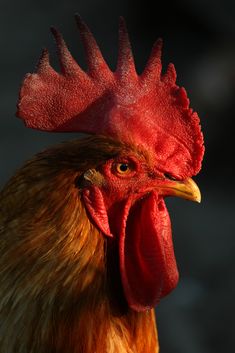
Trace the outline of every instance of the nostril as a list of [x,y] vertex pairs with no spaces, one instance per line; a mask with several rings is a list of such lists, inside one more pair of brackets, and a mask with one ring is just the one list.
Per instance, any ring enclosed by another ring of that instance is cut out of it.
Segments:
[[164,177],[167,179],[175,181],[176,180],[178,180],[176,178],[169,173],[164,173]]

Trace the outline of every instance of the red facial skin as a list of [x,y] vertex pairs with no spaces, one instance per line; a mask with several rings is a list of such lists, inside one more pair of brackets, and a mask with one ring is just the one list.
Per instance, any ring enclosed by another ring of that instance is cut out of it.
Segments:
[[[91,217],[101,231],[108,236],[116,237],[119,242],[119,255],[121,278],[125,296],[129,306],[136,311],[142,311],[154,307],[159,301],[161,297],[169,293],[176,285],[178,281],[178,272],[175,260],[172,241],[170,220],[164,203],[161,186],[170,184],[163,172],[151,167],[143,156],[132,155],[120,157],[115,160],[110,160],[97,171],[101,174],[99,185],[92,184],[83,191],[83,196],[86,207]],[[127,164],[129,169],[126,173],[120,170],[120,164]]]

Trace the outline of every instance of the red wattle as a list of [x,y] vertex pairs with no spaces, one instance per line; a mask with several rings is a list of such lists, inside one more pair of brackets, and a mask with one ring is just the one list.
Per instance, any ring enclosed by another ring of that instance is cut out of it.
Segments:
[[88,211],[90,216],[95,223],[102,232],[107,236],[111,237],[114,235],[112,235],[110,230],[107,212],[106,210],[104,201],[103,196],[99,188],[95,186],[91,187],[83,190],[82,196],[87,210]]
[[164,202],[162,198],[159,199],[157,193],[153,192],[152,193],[136,201],[132,207],[130,198],[127,203],[124,212],[123,222],[119,248],[120,254],[120,266],[123,288],[128,303],[131,308],[137,311],[143,311],[156,305],[160,299],[174,289],[178,281],[178,272],[175,259],[172,241],[170,219]]

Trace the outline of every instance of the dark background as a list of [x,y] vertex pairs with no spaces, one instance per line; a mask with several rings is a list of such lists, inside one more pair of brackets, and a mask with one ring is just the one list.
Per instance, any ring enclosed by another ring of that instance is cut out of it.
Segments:
[[175,250],[181,277],[180,282],[176,290],[160,303],[156,310],[161,347],[161,353],[229,353],[235,351],[235,325],[234,320],[235,278],[234,274],[235,264],[234,155],[235,69],[235,0],[176,0],[171,2],[161,1],[161,6],[156,2],[132,0],[109,1],[105,0],[46,0],[35,1],[29,0],[0,0],[0,98],[0,186],[2,186],[18,167],[35,153],[58,141],[74,138],[75,134],[49,134],[26,129],[20,120],[14,117],[16,100],[20,83],[25,73],[33,71],[42,47],[47,46],[50,50],[55,64],[54,44],[49,33],[49,25],[55,25],[61,30],[73,54],[83,67],[85,63],[73,17],[74,12],[79,12],[92,30],[111,68],[115,68],[117,52],[117,31],[118,15],[126,17],[138,69],[139,73],[143,68],[154,40],[160,36],[164,38],[164,66],[171,61],[175,64],[178,75],[178,84],[186,88],[191,101],[191,105],[199,114],[205,137],[206,151],[202,172],[195,178],[202,191],[202,201],[200,205],[177,199],[168,201],[173,227]]

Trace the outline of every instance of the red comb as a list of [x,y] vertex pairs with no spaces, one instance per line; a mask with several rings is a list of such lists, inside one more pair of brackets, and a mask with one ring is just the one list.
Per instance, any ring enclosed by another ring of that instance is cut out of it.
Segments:
[[189,108],[189,101],[184,88],[179,88],[176,84],[176,74],[173,64],[169,65],[165,75],[161,74],[161,51],[162,43],[159,39],[155,44],[145,69],[141,75],[137,75],[127,31],[124,21],[121,17],[119,29],[119,50],[117,68],[113,73],[106,63],[92,34],[80,17],[76,16],[77,23],[86,54],[88,69],[85,73],[73,58],[59,32],[52,27],[52,33],[55,37],[60,64],[61,72],[57,72],[50,66],[48,51],[44,50],[40,59],[36,73],[26,75],[20,91],[17,115],[24,120],[26,125],[31,128],[49,131],[75,131],[96,134],[101,134],[120,139],[125,142],[131,142],[138,146],[142,146],[153,152],[156,156],[159,167],[167,171],[173,163],[176,177],[186,177],[197,173],[200,169],[204,150],[202,134],[200,128],[198,115]]

